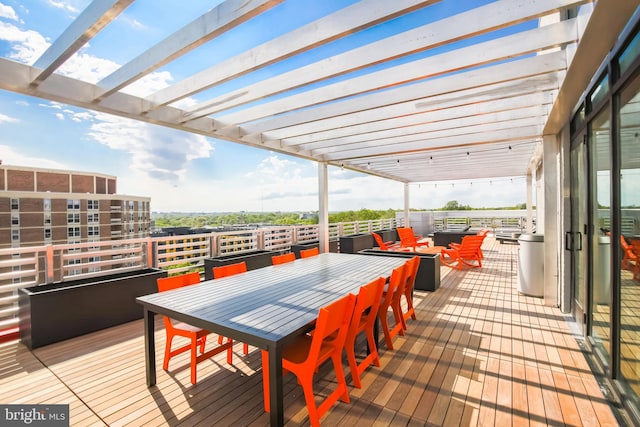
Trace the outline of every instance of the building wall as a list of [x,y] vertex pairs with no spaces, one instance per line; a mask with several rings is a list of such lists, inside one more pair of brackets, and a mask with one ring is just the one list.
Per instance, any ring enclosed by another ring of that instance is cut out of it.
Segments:
[[150,198],[114,194],[117,187],[115,177],[81,172],[61,171],[0,165],[0,248],[44,245],[143,237],[150,236]]

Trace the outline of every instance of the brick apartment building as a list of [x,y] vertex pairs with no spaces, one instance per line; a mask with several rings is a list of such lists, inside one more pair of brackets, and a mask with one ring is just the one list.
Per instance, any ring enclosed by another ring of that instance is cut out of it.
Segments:
[[117,180],[115,176],[82,172],[0,165],[0,248],[4,248],[58,244],[68,244],[145,237],[149,236],[150,228],[150,198],[116,194]]

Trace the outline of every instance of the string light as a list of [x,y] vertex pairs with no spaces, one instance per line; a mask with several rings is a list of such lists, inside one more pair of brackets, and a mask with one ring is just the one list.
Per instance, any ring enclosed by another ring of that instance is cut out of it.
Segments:
[[466,155],[467,160],[471,159],[470,158],[470,151],[469,153],[467,150]]
[[369,161],[367,164],[367,169],[370,170],[371,169],[371,165]]
[[433,156],[430,156],[429,159],[429,164],[433,164]]

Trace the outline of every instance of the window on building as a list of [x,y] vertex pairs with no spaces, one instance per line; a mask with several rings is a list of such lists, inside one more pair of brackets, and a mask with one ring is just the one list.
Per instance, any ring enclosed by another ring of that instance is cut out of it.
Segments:
[[13,226],[17,226],[20,224],[19,215],[15,214],[12,214],[11,217],[11,223]]
[[99,213],[87,213],[87,222],[90,223],[99,223]]
[[67,209],[70,210],[79,210],[80,208],[80,200],[76,199],[68,199],[67,202]]
[[99,210],[99,201],[97,200],[88,200],[87,203],[87,210]]
[[99,227],[97,226],[88,226],[87,229],[87,235],[90,236],[99,236],[100,232],[99,231]]
[[51,200],[49,199],[44,199],[43,202],[43,209],[47,211],[50,211],[51,209]]
[[79,224],[80,222],[80,213],[68,213],[67,216],[67,220],[68,224]]
[[18,210],[19,208],[19,199],[15,198],[11,198],[11,209],[14,210]]
[[18,229],[13,229],[15,230],[11,230],[12,242],[18,242],[20,239],[20,230]]
[[68,227],[68,237],[80,237],[81,235],[80,231],[80,227]]
[[44,224],[47,225],[51,225],[52,221],[51,218],[51,214],[49,213],[45,213],[44,216]]
[[44,239],[47,240],[51,240],[52,236],[52,232],[51,228],[45,228],[44,231]]

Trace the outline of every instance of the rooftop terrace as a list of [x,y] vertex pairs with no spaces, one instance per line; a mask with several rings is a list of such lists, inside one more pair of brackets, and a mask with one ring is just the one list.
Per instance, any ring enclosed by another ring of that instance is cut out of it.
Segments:
[[[432,293],[416,291],[417,321],[411,321],[406,336],[396,338],[397,350],[389,351],[381,344],[381,368],[369,368],[363,375],[363,389],[350,388],[351,404],[339,403],[320,421],[327,425],[570,425],[619,425],[612,407],[605,398],[566,316],[556,308],[544,306],[541,299],[517,293],[518,245],[498,243],[488,236],[483,247],[485,258],[482,268],[458,272],[443,266],[441,288]],[[172,361],[170,373],[159,369],[157,385],[149,390],[145,381],[143,324],[141,320],[30,351],[16,341],[0,346],[0,403],[69,403],[72,425],[181,425],[269,425],[269,416],[263,410],[260,352],[254,349],[245,357],[238,343],[233,366],[227,365],[222,354],[198,366],[198,385],[190,384],[188,356]],[[285,423],[289,425],[308,424],[307,412],[301,390],[292,375],[285,380]],[[321,369],[315,392],[320,395],[333,378],[328,369]],[[158,315],[156,339],[158,349],[165,348],[162,321]],[[159,350],[156,355],[160,367],[163,352]]]

